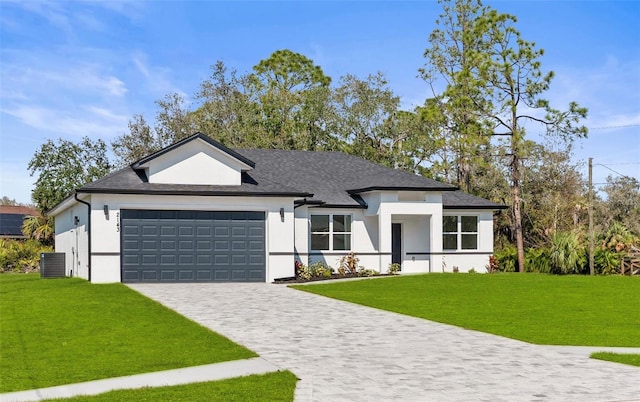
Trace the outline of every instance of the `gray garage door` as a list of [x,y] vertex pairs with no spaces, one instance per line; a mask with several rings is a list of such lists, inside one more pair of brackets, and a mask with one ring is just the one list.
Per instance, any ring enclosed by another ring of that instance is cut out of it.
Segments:
[[168,211],[146,210],[121,210],[122,282],[197,282],[242,281],[265,282],[265,212],[215,211]]

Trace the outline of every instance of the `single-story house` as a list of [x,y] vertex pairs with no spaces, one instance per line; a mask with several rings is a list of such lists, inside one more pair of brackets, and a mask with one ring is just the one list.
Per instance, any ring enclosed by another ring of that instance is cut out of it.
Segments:
[[83,277],[93,282],[180,282],[247,281],[268,282],[294,276],[294,261],[306,264],[322,261],[335,268],[341,256],[354,251],[363,267],[385,273],[391,263],[401,264],[401,273],[410,273],[477,270],[482,273],[493,250],[493,215],[502,205],[458,191],[456,187],[406,172],[392,169],[343,153],[258,149],[230,149],[199,132],[79,189],[49,212],[55,219],[55,250],[66,253],[66,275]]
[[35,209],[30,207],[24,206],[0,205],[0,238],[17,239],[26,239],[22,232],[22,226],[25,218],[32,216],[40,216],[39,212]]

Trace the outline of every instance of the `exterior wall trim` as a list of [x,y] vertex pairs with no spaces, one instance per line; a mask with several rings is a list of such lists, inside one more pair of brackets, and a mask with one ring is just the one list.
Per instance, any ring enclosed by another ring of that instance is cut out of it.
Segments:
[[428,255],[426,256],[433,255],[492,255],[493,253],[494,252],[482,251],[472,251],[468,252],[460,251],[461,252],[455,251],[451,251],[453,252],[407,252],[406,255],[412,256],[424,255]]

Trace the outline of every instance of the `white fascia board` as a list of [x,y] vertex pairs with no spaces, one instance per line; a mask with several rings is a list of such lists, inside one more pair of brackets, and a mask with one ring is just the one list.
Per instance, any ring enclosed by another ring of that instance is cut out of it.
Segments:
[[90,199],[91,195],[75,192],[74,192],[50,210],[45,213],[46,216],[55,216],[73,206],[79,202],[74,198],[77,193],[79,198],[85,201]]

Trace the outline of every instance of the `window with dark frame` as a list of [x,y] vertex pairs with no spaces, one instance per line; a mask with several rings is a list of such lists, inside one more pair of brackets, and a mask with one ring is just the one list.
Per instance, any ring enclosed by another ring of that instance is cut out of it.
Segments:
[[478,217],[469,215],[461,215],[459,216],[443,216],[443,250],[478,250]]
[[351,250],[351,225],[352,219],[351,215],[341,214],[319,214],[310,216],[311,229],[311,249],[318,251],[340,251]]

